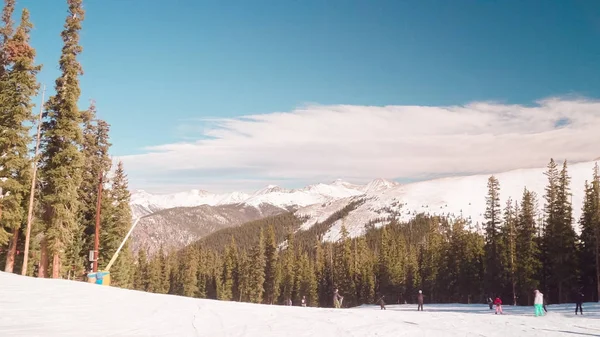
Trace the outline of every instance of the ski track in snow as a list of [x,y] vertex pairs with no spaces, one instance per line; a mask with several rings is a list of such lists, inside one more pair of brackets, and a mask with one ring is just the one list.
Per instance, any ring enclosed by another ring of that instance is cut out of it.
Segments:
[[153,294],[64,280],[38,279],[0,272],[0,336],[31,337],[112,336],[116,337],[151,336],[261,337],[266,336],[436,336],[511,336],[600,336],[600,305],[596,303],[584,303],[584,316],[574,316],[574,304],[550,305],[547,317],[533,317],[533,307],[518,307],[504,306],[505,315],[495,315],[485,304],[463,305],[459,304],[437,305],[425,305],[425,312],[416,312],[416,305],[389,305],[384,312],[374,305],[350,309],[337,309],[257,305],[252,304],[195,299],[176,296]]

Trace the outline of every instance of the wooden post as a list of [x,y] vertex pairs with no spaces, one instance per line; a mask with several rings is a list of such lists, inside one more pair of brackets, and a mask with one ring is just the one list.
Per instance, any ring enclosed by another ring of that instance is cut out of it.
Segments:
[[96,223],[95,227],[94,250],[93,272],[97,272],[98,270],[99,246],[100,224],[101,199],[102,195],[102,171],[100,171],[99,176],[98,192],[96,210]]
[[33,213],[33,208],[35,192],[36,177],[37,171],[37,159],[39,150],[42,119],[45,93],[45,84],[42,93],[42,97],[39,116],[38,117],[38,121],[36,143],[34,158],[32,165],[33,165],[32,181],[30,189],[30,197],[29,202],[27,223],[25,243],[23,264],[22,265],[21,275],[26,275],[28,267],[29,245],[31,232]]

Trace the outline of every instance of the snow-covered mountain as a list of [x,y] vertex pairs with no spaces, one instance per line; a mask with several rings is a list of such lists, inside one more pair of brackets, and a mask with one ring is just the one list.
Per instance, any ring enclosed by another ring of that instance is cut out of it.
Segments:
[[[365,194],[333,201],[323,205],[312,205],[301,208],[295,213],[299,216],[305,216],[309,219],[303,224],[302,229],[308,229],[317,223],[322,222],[354,200],[362,198],[364,202],[342,219],[335,222],[325,235],[324,240],[338,240],[343,224],[353,238],[364,233],[364,225],[371,222],[378,226],[388,223],[391,216],[401,221],[407,220],[419,213],[428,213],[434,215],[445,215],[456,218],[460,217],[470,220],[472,224],[483,223],[486,205],[487,183],[490,174],[438,179],[402,185],[391,183],[372,182],[364,188]],[[508,198],[520,202],[525,188],[537,194],[538,208],[540,215],[544,204],[543,197],[548,178],[543,174],[547,168],[533,168],[516,170],[495,174],[500,183],[501,205],[505,206]],[[578,230],[576,223],[580,219],[584,195],[585,180],[591,181],[595,162],[585,162],[569,165],[568,170],[571,180],[571,185],[574,226]]]
[[310,205],[317,204],[341,198],[345,198],[364,194],[366,188],[381,188],[381,184],[395,184],[382,179],[377,179],[365,186],[355,185],[339,180],[329,184],[317,184],[298,189],[289,190],[275,185],[270,185],[251,194],[237,192],[222,194],[215,194],[202,190],[197,190],[161,195],[148,193],[142,190],[135,191],[131,197],[131,204],[134,218],[151,214],[160,210],[178,207],[191,207],[203,205],[216,206],[242,204],[257,207],[261,205],[269,205],[285,209],[292,207],[304,207]]
[[[363,186],[339,180],[327,184],[316,184],[297,189],[286,189],[272,184],[251,194],[236,192],[225,194],[212,194],[202,190],[163,195],[154,195],[141,191],[133,193],[131,204],[135,216],[145,216],[133,235],[134,241],[144,238],[143,242],[134,244],[135,248],[142,244],[152,246],[157,250],[160,244],[169,247],[181,247],[219,229],[239,225],[245,221],[250,221],[288,211],[294,211],[297,216],[307,218],[300,229],[305,230],[328,219],[335,213],[357,200],[363,201],[345,217],[333,223],[324,236],[323,240],[338,240],[343,224],[352,237],[362,235],[365,224],[383,225],[389,223],[391,217],[404,222],[420,212],[470,220],[472,224],[483,223],[488,179],[490,174],[446,178],[407,184],[403,184],[383,179],[376,179]],[[537,194],[538,208],[541,214],[544,190],[547,183],[546,168],[516,170],[494,174],[499,180],[501,201],[504,207],[509,197],[514,201],[520,201],[525,187]],[[571,184],[574,222],[579,219],[584,195],[584,182],[592,178],[594,162],[585,162],[569,165]]]

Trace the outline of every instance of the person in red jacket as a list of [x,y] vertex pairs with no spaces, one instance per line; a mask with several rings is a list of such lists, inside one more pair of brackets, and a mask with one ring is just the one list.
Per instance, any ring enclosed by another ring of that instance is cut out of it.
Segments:
[[495,307],[496,305],[496,309],[495,314],[499,314],[497,313],[503,314],[502,307],[502,300],[498,297],[497,296],[494,302]]

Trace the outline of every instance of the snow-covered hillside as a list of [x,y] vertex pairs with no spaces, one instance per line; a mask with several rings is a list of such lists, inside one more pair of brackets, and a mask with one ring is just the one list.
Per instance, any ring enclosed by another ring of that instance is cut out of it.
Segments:
[[390,305],[386,311],[381,311],[378,306],[367,306],[351,309],[325,309],[262,305],[204,300],[167,295],[152,294],[66,280],[38,279],[0,272],[0,297],[2,301],[0,308],[0,337],[43,337],[170,336],[184,337],[189,336],[231,337],[308,336],[332,337],[357,336],[541,336],[598,336],[600,332],[599,304],[584,303],[584,316],[574,316],[573,305],[550,305],[547,317],[533,317],[533,307],[504,307],[505,315],[493,315],[485,304],[467,305],[431,305],[426,303],[423,312],[417,312],[414,305]]
[[[316,204],[297,210],[297,215],[309,217],[302,228],[307,229],[316,223],[321,222],[356,198],[366,198],[365,202],[343,219],[336,222],[326,234],[323,240],[338,240],[342,224],[346,227],[352,237],[361,235],[364,231],[364,225],[371,221],[395,216],[398,220],[407,220],[416,214],[421,212],[469,219],[473,224],[483,223],[487,190],[487,181],[490,175],[474,175],[439,179],[403,185],[379,184],[378,188],[366,189],[366,194],[362,196],[335,200],[324,205]],[[547,168],[534,168],[517,170],[495,174],[500,183],[500,195],[503,208],[509,198],[520,201],[525,187],[537,194],[539,210],[541,211],[544,203],[543,199],[547,178],[544,174]],[[584,194],[584,185],[586,180],[591,180],[595,162],[585,162],[570,165],[568,171],[571,178],[573,213],[575,223],[580,217]]]

